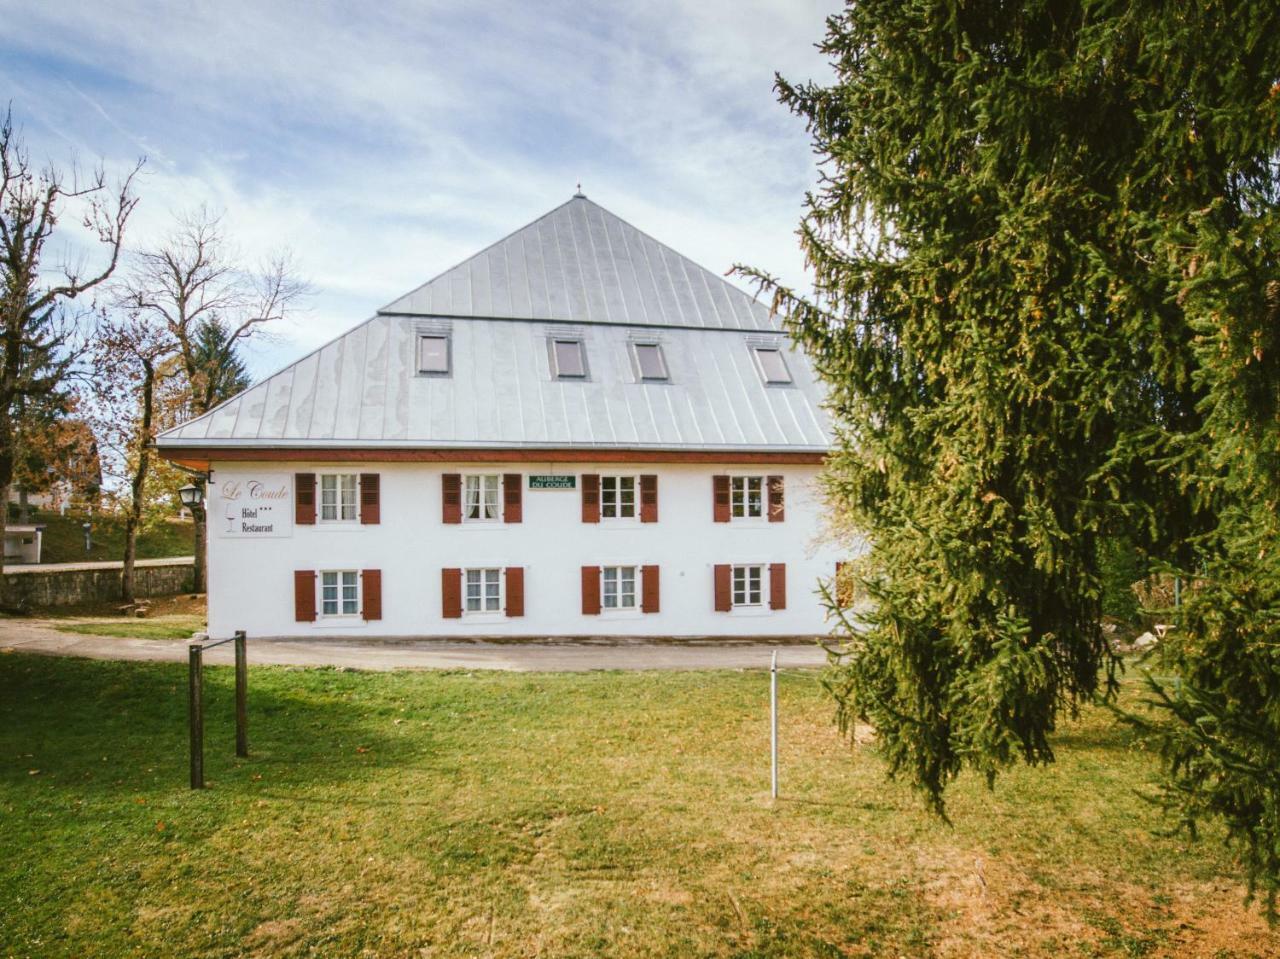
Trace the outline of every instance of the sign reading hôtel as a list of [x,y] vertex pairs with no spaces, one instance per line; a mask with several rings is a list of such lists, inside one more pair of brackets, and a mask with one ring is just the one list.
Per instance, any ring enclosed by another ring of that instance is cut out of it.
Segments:
[[246,538],[292,536],[293,527],[292,474],[278,473],[229,477],[212,485],[209,522],[216,526],[221,536],[233,538]]

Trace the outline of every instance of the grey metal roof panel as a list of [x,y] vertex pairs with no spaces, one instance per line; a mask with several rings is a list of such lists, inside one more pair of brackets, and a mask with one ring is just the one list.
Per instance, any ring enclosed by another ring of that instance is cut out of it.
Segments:
[[[790,387],[765,386],[749,348],[762,340],[788,343],[762,304],[579,195],[572,200],[397,301],[372,318],[203,416],[166,432],[157,440],[162,448],[205,446],[563,447],[819,451],[828,448],[832,426],[822,406],[823,391],[806,356],[793,350],[787,360],[795,381]],[[584,338],[589,376],[585,382],[553,380],[547,339],[566,333]],[[427,328],[451,333],[452,374],[446,377],[417,375],[417,335]],[[640,337],[661,343],[671,379],[661,384],[636,383],[630,346]]]
[[579,323],[621,323],[768,330],[779,328],[766,306],[736,287],[659,242],[583,196],[576,195],[566,203],[387,305],[380,312],[461,317],[558,320]]
[[671,328],[661,331],[660,339],[671,375],[669,383],[636,383],[630,350],[637,330],[621,326],[581,326],[590,377],[585,382],[552,380],[546,340],[564,329],[562,325],[540,321],[471,320],[451,326],[453,369],[451,377],[416,375],[416,325],[413,317],[378,316],[207,414],[161,435],[161,447],[273,444],[283,445],[534,446],[659,447],[677,449],[826,449],[831,427],[822,406],[822,391],[804,354],[791,351],[787,361],[796,383],[788,388],[764,385],[749,351],[754,338],[738,331]]

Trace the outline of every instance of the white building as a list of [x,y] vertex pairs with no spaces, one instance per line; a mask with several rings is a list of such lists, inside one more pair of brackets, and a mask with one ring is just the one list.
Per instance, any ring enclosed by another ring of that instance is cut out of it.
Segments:
[[215,636],[241,628],[256,636],[786,636],[823,634],[827,619],[816,588],[835,573],[836,551],[821,542],[824,509],[815,480],[831,434],[813,369],[762,304],[580,195],[396,301],[354,329],[200,418],[161,435],[157,444],[165,457],[209,474],[209,626]]

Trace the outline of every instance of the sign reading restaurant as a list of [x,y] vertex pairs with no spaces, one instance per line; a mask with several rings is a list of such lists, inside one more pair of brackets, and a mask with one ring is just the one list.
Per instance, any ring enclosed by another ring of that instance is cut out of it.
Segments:
[[528,478],[530,490],[576,489],[576,474],[530,474]]
[[236,538],[277,537],[293,535],[293,514],[292,475],[285,473],[229,477],[211,487],[209,523],[216,526],[221,537]]

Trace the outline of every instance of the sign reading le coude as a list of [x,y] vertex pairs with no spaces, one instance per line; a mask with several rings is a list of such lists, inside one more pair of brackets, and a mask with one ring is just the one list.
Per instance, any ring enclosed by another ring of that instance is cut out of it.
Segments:
[[293,523],[292,475],[288,474],[261,474],[229,477],[211,486],[210,524],[216,526],[222,537],[247,538],[292,536]]
[[529,489],[536,490],[576,489],[576,475],[570,474],[529,474]]

